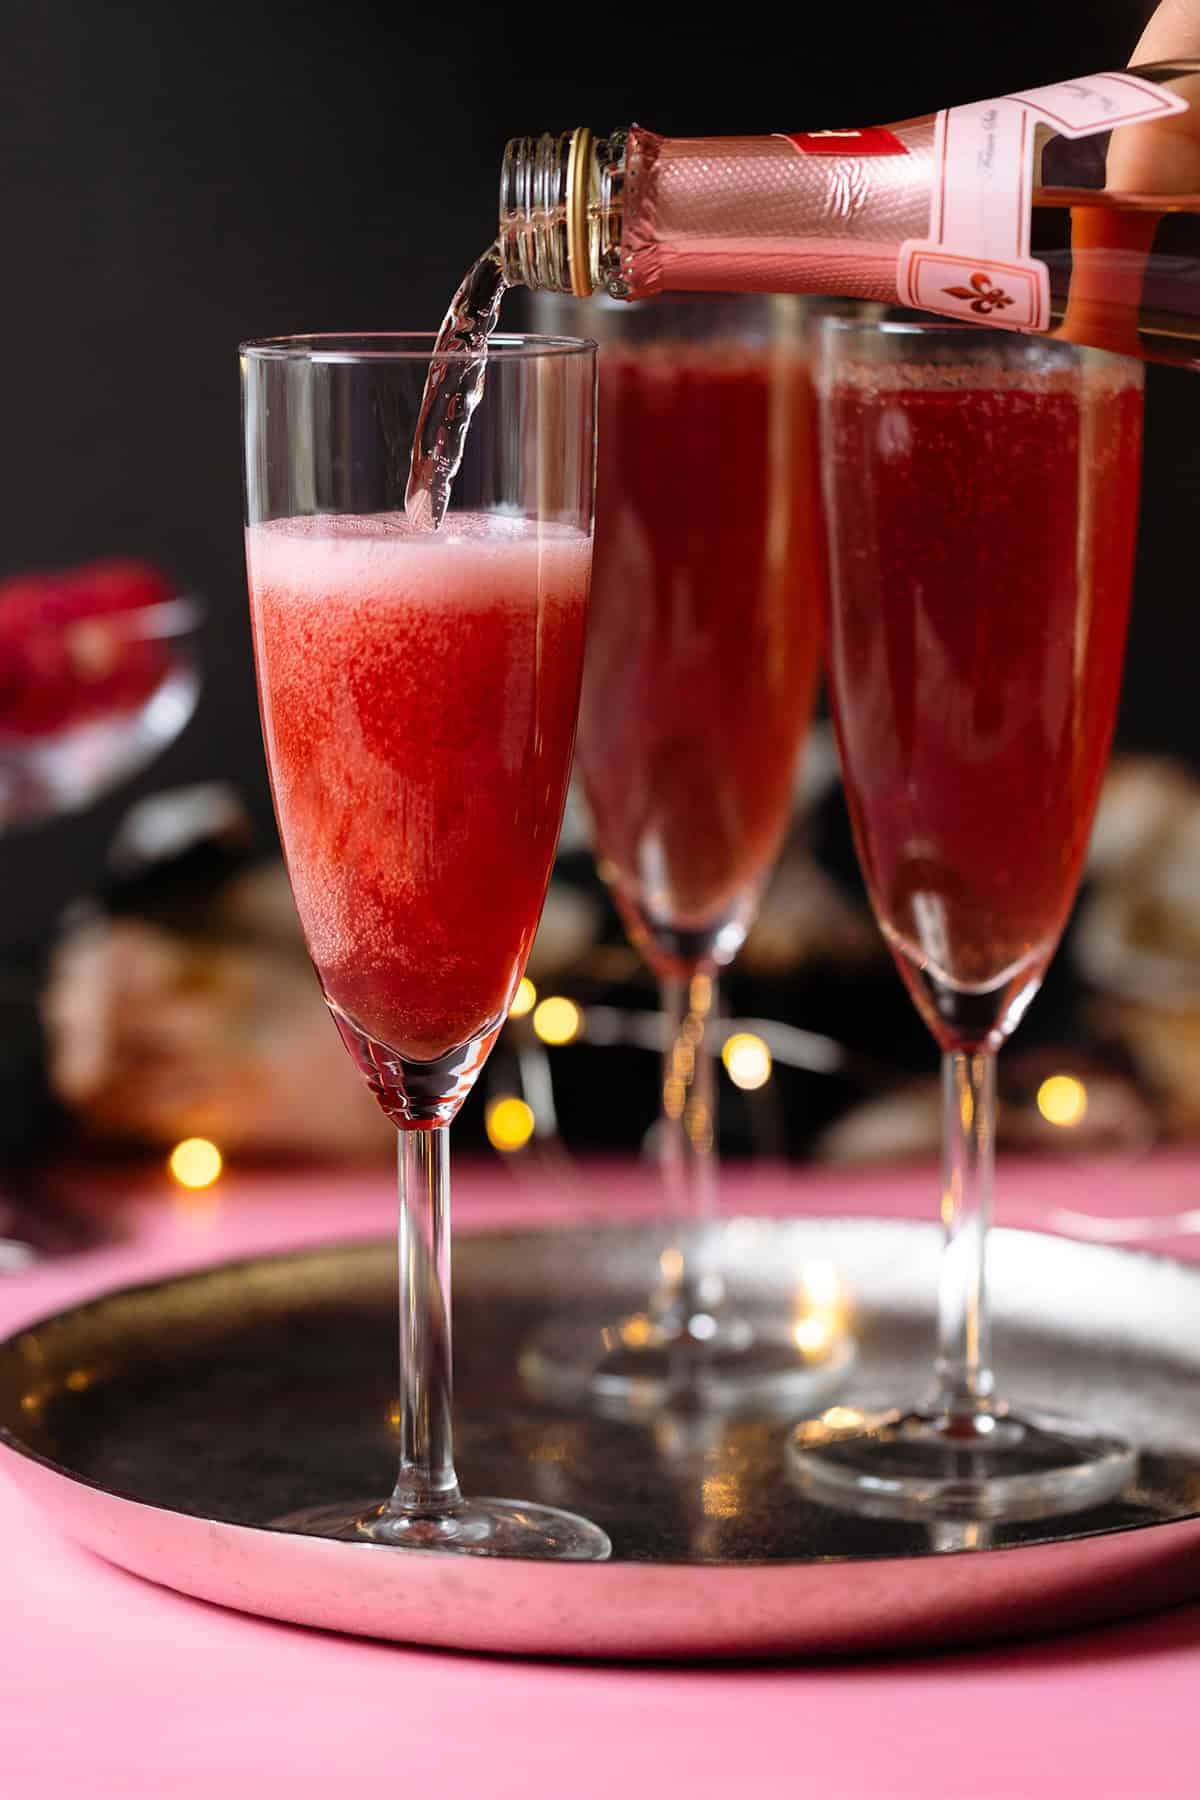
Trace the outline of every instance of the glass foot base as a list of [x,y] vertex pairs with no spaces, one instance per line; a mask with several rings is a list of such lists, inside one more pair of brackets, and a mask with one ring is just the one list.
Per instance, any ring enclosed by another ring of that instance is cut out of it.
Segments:
[[854,1360],[855,1346],[848,1336],[835,1336],[824,1344],[800,1347],[793,1322],[784,1320],[774,1325],[736,1319],[721,1322],[714,1334],[702,1339],[683,1331],[669,1335],[642,1313],[617,1320],[551,1320],[524,1346],[518,1367],[526,1385],[541,1397],[566,1405],[583,1403],[606,1415],[624,1417],[652,1414],[666,1408],[719,1411],[798,1412],[817,1406],[840,1386]]
[[871,1411],[836,1405],[820,1417],[796,1426],[785,1451],[791,1476],[811,1498],[827,1506],[876,1517],[907,1519],[1027,1520],[1064,1514],[1098,1505],[1116,1495],[1136,1471],[1137,1452],[1125,1442],[1050,1415],[1000,1413],[964,1423],[930,1411]]
[[392,1512],[388,1503],[366,1502],[305,1509],[273,1521],[275,1528],[347,1542],[376,1544],[396,1548],[542,1560],[603,1561],[611,1556],[611,1541],[601,1529],[579,1515],[545,1506],[513,1500],[481,1499],[462,1502],[448,1514],[409,1516]]

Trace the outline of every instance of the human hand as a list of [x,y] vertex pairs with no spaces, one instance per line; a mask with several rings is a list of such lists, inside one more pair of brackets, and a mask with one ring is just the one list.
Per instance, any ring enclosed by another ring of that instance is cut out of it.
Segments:
[[[1200,184],[1200,77],[1174,86],[1192,103],[1189,111],[1149,125],[1115,132],[1111,141],[1108,163],[1108,188],[1145,194],[1169,194],[1195,190]],[[1161,0],[1130,57],[1130,67],[1200,58],[1200,0]]]

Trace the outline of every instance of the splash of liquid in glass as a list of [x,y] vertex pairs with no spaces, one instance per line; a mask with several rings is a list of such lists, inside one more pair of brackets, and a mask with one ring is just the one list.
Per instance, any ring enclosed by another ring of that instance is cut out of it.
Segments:
[[[484,392],[487,358],[487,342],[498,321],[501,302],[507,286],[497,243],[475,262],[456,291],[437,338],[415,430],[405,501],[406,516],[421,530],[436,530],[442,523],[450,498],[453,482],[462,461],[470,419]],[[452,352],[451,360],[437,360]]]

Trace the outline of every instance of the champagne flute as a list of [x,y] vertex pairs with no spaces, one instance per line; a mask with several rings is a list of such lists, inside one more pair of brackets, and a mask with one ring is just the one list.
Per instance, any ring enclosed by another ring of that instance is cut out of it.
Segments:
[[794,1410],[837,1382],[850,1360],[846,1335],[806,1313],[799,1270],[797,1311],[774,1319],[745,1317],[725,1291],[716,1223],[716,1094],[713,1041],[719,1016],[718,976],[740,950],[791,817],[799,751],[812,716],[820,663],[825,563],[814,448],[815,420],[808,362],[809,303],[794,297],[696,298],[631,306],[596,299],[586,306],[538,295],[538,319],[567,319],[601,340],[596,555],[578,758],[599,864],[630,936],[658,980],[665,1046],[657,1139],[673,1234],[646,1302],[625,1318],[558,1318],[529,1343],[521,1363],[529,1384],[566,1402],[585,1396],[611,1411],[642,1410],[684,1400],[712,1409],[771,1404]]
[[1068,1419],[1008,1408],[997,1395],[990,1359],[984,1259],[993,1181],[996,1053],[1035,996],[1074,899],[1115,722],[1133,565],[1141,447],[1142,371],[1138,362],[1057,342],[949,325],[828,319],[822,326],[817,371],[831,568],[828,673],[831,706],[856,845],[876,916],[911,996],[943,1053],[944,1145],[941,1215],[945,1230],[933,1388],[927,1402],[872,1413],[844,1406],[798,1427],[790,1443],[791,1470],[815,1497],[829,1504],[892,1516],[1037,1517],[1093,1506],[1119,1490],[1135,1467],[1135,1452],[1113,1433]]
[[264,736],[285,857],[308,949],[342,1040],[398,1133],[400,1322],[399,1469],[391,1497],[366,1501],[344,1495],[280,1525],[330,1537],[433,1550],[591,1561],[610,1553],[605,1533],[576,1515],[520,1501],[462,1498],[452,1458],[448,1129],[504,1023],[537,927],[558,840],[576,721],[591,554],[595,346],[573,340],[496,337],[444,524],[425,531],[402,511],[414,432],[430,362],[460,363],[468,353],[432,354],[433,338],[386,335],[283,339],[242,348],[249,584]]

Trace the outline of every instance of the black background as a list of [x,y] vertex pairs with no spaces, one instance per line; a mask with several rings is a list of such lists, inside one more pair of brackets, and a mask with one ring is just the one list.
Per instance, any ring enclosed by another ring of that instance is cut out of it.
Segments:
[[[264,824],[269,814],[254,700],[242,570],[236,346],[241,337],[306,330],[434,327],[462,270],[494,232],[498,161],[509,134],[639,121],[668,133],[763,131],[879,122],[1125,62],[1149,8],[1126,0],[1068,0],[1028,7],[962,1],[873,9],[805,4],[731,7],[711,26],[668,7],[364,4],[298,5],[279,0],[176,6],[168,0],[8,0],[0,67],[0,215],[3,219],[3,462],[0,572],[123,551],[154,556],[208,601],[205,693],[194,724],[141,782],[143,790],[212,777],[234,778]],[[1200,748],[1192,551],[1200,477],[1196,375],[1151,371],[1144,521],[1121,741],[1191,755]],[[124,788],[85,817],[0,840],[0,942],[36,940],[70,894],[96,880],[106,839],[136,789]]]

